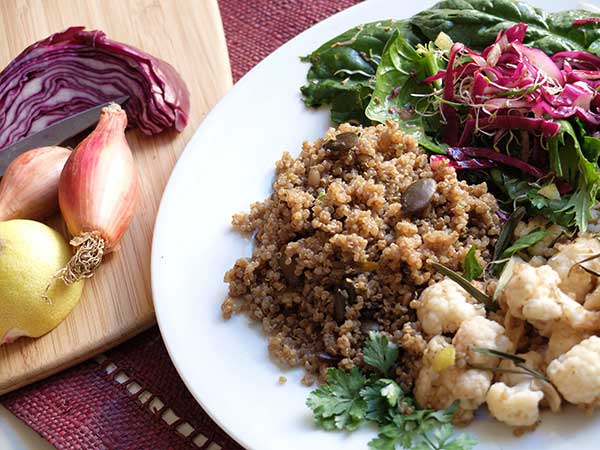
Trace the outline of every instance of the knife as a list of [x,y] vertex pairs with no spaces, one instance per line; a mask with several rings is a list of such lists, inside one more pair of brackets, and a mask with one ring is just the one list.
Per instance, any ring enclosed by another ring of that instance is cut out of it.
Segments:
[[59,145],[70,138],[75,136],[93,125],[98,121],[101,109],[114,102],[121,105],[129,99],[129,96],[124,96],[111,101],[91,108],[63,119],[36,133],[22,139],[4,148],[0,152],[0,176],[4,174],[5,170],[16,157],[29,150],[40,147]]

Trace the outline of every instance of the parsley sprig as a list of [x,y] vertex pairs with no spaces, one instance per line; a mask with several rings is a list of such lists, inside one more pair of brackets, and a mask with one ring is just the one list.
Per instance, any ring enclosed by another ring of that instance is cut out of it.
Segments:
[[329,368],[326,383],[310,393],[306,403],[313,412],[315,423],[324,430],[339,430],[354,431],[364,423],[371,422],[379,426],[379,435],[369,442],[369,450],[395,450],[399,448],[418,450],[471,450],[476,444],[476,440],[465,434],[454,435],[451,419],[458,406],[458,402],[443,410],[418,409],[412,397],[406,394],[394,380],[389,378],[391,370],[398,357],[398,346],[389,342],[386,336],[377,332],[370,332],[363,350],[364,362],[376,372],[368,377],[357,366],[348,372],[337,368]]

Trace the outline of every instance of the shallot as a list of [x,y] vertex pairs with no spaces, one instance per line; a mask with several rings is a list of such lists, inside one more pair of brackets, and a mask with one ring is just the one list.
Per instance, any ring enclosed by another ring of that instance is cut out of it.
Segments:
[[116,246],[133,219],[138,196],[137,174],[132,154],[124,134],[127,123],[126,112],[115,102],[102,109],[97,127],[75,149],[67,161],[61,175],[59,185],[59,206],[68,229],[73,237],[71,244],[77,249],[73,257],[58,275],[67,285],[80,279],[91,277],[101,262],[104,255],[114,250]]
[[61,173],[66,161],[71,153],[71,149],[55,146],[51,146],[30,150],[22,154],[13,160],[6,170],[0,183],[0,221],[15,219],[27,219],[38,220],[49,216],[58,211],[58,186]]

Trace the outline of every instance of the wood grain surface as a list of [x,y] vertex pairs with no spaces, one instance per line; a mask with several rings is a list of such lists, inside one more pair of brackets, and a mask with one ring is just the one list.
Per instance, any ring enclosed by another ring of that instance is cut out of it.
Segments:
[[[148,137],[136,131],[127,132],[127,137],[134,154],[140,177],[140,201],[135,219],[122,241],[121,250],[111,255],[93,278],[86,284],[81,302],[64,322],[52,332],[36,340],[22,339],[11,345],[0,346],[0,394],[13,390],[82,361],[137,334],[155,323],[150,286],[150,251],[154,222],[162,193],[175,162],[196,128],[208,112],[232,85],[224,35],[216,0],[0,0],[0,68],[4,66],[29,44],[72,25],[84,25],[89,29],[101,29],[112,39],[133,45],[169,62],[178,70],[190,89],[192,109],[189,124],[183,133],[168,132],[158,136]],[[64,233],[64,227],[58,217],[49,222]]]

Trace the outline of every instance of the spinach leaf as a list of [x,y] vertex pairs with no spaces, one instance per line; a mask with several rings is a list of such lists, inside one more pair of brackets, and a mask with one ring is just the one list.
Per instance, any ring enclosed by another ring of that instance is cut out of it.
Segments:
[[592,162],[597,163],[600,156],[600,138],[595,137],[586,135],[584,135],[581,142],[582,150],[585,155],[586,159]]
[[411,111],[406,111],[409,106],[415,103],[417,98],[413,94],[427,94],[432,92],[430,85],[420,82],[425,78],[438,72],[440,68],[434,51],[425,49],[425,53],[420,53],[397,31],[391,38],[383,51],[381,61],[377,69],[375,91],[366,111],[366,116],[375,121],[383,123],[387,120],[397,120],[402,114]]
[[597,23],[589,23],[584,25],[572,26],[575,20],[593,17],[600,17],[600,14],[594,13],[584,10],[570,10],[548,14],[548,24],[551,35],[539,38],[533,44],[547,53],[552,54],[559,51],[575,49],[579,49],[572,44],[575,42],[579,44],[581,48],[589,52],[600,56],[600,28]]
[[368,104],[375,85],[375,75],[384,47],[394,32],[399,31],[412,42],[417,42],[406,21],[385,20],[366,24],[351,29],[325,43],[309,55],[301,59],[312,64],[307,75],[307,82],[301,89],[305,104],[311,107],[331,104],[331,118],[334,123],[356,120],[364,124],[370,124],[365,115],[365,109]]
[[524,2],[509,0],[443,0],[427,10],[421,12],[410,19],[413,30],[422,40],[434,40],[440,32],[445,32],[456,42],[461,42],[474,49],[481,50],[494,41],[499,31],[520,22],[526,23],[528,27],[525,44],[539,48],[549,54],[565,50],[584,50],[600,55],[600,30],[596,23],[573,27],[573,21],[577,19],[600,16],[583,10],[574,10],[549,14]]
[[400,32],[395,32],[388,42],[382,53],[381,61],[377,69],[375,89],[366,110],[366,116],[373,121],[383,123],[389,120],[400,124],[401,129],[407,133],[414,135],[421,145],[431,151],[445,153],[442,146],[433,141],[426,133],[427,129],[439,129],[439,118],[437,125],[429,124],[421,115],[415,115],[414,110],[420,109],[419,102],[426,99],[417,95],[422,94],[427,95],[432,93],[431,85],[422,83],[423,79],[438,72],[444,65],[439,52],[432,49],[432,44],[428,47],[420,46],[417,50]]

